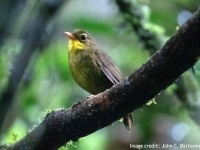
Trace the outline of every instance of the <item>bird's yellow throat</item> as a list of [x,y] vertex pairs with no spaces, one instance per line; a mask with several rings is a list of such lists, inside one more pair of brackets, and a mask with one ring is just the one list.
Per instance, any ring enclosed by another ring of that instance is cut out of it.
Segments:
[[72,40],[73,39],[69,40],[68,48],[70,51],[83,50],[84,50],[84,44],[80,42],[76,39]]

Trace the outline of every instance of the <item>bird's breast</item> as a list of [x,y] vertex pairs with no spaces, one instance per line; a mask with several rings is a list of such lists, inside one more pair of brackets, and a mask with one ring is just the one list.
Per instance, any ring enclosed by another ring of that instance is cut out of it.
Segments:
[[93,52],[87,51],[77,51],[74,53],[69,53],[69,65],[71,73],[75,81],[84,89],[90,93],[95,94],[102,92],[108,88],[112,86],[112,84],[110,81],[104,74],[100,67],[96,63],[95,55]]

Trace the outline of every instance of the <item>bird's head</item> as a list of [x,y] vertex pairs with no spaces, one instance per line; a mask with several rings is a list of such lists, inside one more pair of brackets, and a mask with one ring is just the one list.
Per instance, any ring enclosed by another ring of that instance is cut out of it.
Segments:
[[72,33],[68,32],[64,32],[66,36],[70,39],[69,42],[68,47],[70,51],[85,50],[89,49],[91,46],[95,45],[95,42],[92,36],[86,31],[78,29],[77,29]]

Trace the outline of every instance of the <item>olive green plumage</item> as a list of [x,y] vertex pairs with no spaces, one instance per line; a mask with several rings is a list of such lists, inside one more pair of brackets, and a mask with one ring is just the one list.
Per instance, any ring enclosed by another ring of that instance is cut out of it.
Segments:
[[[80,30],[76,30],[72,33],[66,32],[65,33],[70,39],[68,47],[69,47],[68,56],[70,70],[72,75],[74,79],[79,85],[80,86],[87,91],[92,94],[97,94],[104,91],[112,86],[117,83],[123,80],[122,74],[111,58],[99,47],[93,38],[87,31]],[[131,114],[129,114],[122,119],[124,119],[124,123],[128,130],[130,130],[131,125],[133,121],[132,118]]]

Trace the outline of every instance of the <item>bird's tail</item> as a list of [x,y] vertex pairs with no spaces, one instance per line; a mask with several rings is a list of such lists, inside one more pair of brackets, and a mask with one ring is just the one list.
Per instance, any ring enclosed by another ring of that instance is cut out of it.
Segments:
[[123,122],[128,131],[130,131],[130,129],[133,123],[133,119],[131,114],[132,113],[128,114],[124,117],[123,118]]

